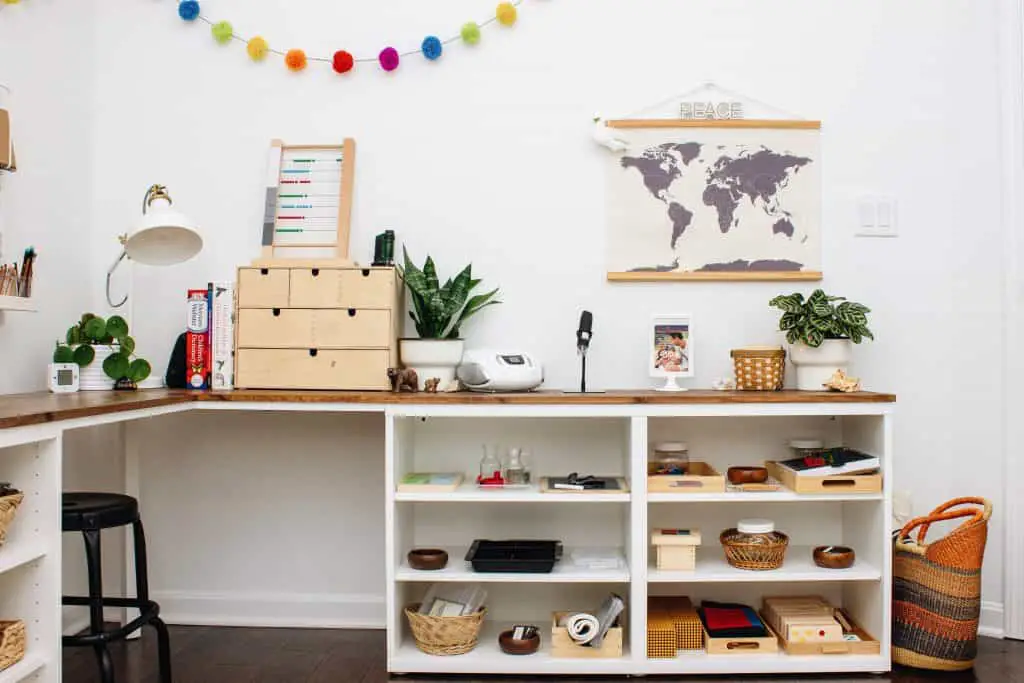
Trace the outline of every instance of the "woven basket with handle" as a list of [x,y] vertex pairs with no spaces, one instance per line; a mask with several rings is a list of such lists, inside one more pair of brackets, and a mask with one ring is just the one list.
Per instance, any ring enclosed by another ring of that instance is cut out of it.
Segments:
[[[893,661],[902,665],[931,670],[956,671],[973,668],[976,656],[981,594],[981,571],[992,507],[990,502],[982,498],[966,497],[951,500],[936,508],[929,515],[912,520],[901,529],[894,541],[893,574],[894,578],[892,648]],[[929,543],[924,542],[931,524],[961,518],[967,519],[944,537]],[[910,536],[917,529],[916,539]]]
[[731,356],[733,360],[736,389],[743,391],[778,391],[784,388],[786,350],[779,347],[747,347],[731,350]]
[[476,647],[486,611],[483,607],[474,614],[462,616],[431,616],[418,613],[419,604],[408,605],[404,610],[418,649],[430,655],[454,655],[465,654]]
[[21,661],[25,654],[26,648],[26,633],[24,621],[0,621],[0,670],[6,669]]
[[0,496],[0,546],[5,542],[7,528],[15,516],[18,508],[24,498],[23,493],[17,493],[4,496]]

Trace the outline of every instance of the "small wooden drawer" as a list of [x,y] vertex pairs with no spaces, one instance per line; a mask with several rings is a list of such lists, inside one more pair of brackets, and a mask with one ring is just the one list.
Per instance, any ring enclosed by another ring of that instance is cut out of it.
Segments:
[[390,353],[387,349],[355,350],[284,349],[243,349],[238,349],[236,361],[236,385],[241,388],[338,390],[385,390],[391,388],[387,370],[390,364]]
[[281,268],[240,268],[238,272],[238,307],[283,307],[288,305],[289,297],[289,270]]
[[697,461],[691,461],[687,467],[688,474],[682,475],[649,475],[647,479],[648,492],[689,494],[694,493],[719,493],[725,491],[725,477],[717,471],[709,464]]
[[238,348],[337,348],[390,348],[394,342],[391,330],[391,311],[371,309],[301,309],[273,308],[269,309],[239,309],[238,314]]
[[773,461],[769,461],[765,463],[770,476],[775,478],[785,486],[796,493],[807,494],[879,493],[882,489],[882,477],[881,473],[856,475],[852,474],[828,476],[798,476],[790,469],[782,467]]
[[291,291],[289,300],[291,307],[375,309],[390,309],[396,306],[396,278],[394,269],[357,269],[307,268],[290,270]]

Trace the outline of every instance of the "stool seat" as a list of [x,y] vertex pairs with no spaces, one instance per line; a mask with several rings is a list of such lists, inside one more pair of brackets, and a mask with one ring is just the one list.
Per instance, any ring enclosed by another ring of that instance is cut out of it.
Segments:
[[139,519],[139,510],[138,501],[133,497],[121,494],[102,492],[64,492],[62,502],[62,526],[64,531],[79,531],[111,528],[128,525]]

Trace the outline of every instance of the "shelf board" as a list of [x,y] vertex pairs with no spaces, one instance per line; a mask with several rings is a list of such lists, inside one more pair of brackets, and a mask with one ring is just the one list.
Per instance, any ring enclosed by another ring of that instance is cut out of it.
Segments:
[[727,492],[719,493],[692,493],[688,494],[670,493],[648,493],[647,498],[649,503],[670,503],[727,502],[731,503],[752,502],[830,502],[853,501],[879,501],[884,500],[884,493],[845,493],[823,494],[799,494],[785,488],[774,491]]
[[498,635],[501,631],[513,627],[512,623],[500,623],[486,622],[481,632],[478,645],[470,652],[457,656],[433,656],[418,650],[410,635],[406,637],[389,661],[389,671],[396,673],[489,674],[515,675],[520,674],[564,674],[569,675],[598,674],[621,675],[635,672],[636,666],[630,656],[628,644],[623,644],[623,657],[611,659],[554,658],[550,653],[550,636],[549,617],[531,622],[541,627],[541,646],[537,653],[530,655],[514,656],[504,654],[498,645]]
[[41,654],[28,653],[21,661],[6,669],[0,672],[0,683],[15,683],[25,680],[40,670],[47,663]]
[[591,569],[576,567],[571,562],[571,549],[565,548],[561,559],[550,573],[480,573],[473,571],[471,564],[463,559],[468,551],[468,547],[445,548],[449,556],[449,563],[443,570],[431,571],[416,570],[410,567],[403,556],[401,566],[396,570],[395,580],[401,582],[435,582],[546,583],[627,583],[631,579],[628,567],[617,569]]
[[36,311],[34,301],[31,297],[0,296],[0,311],[21,311],[32,312]]
[[771,654],[709,655],[702,651],[692,652],[682,652],[674,659],[649,659],[645,666],[645,673],[656,675],[677,674],[693,675],[698,674],[710,675],[719,674],[735,675],[756,674],[831,673],[856,672],[884,673],[890,669],[883,655],[789,655],[783,652]]
[[783,566],[776,570],[759,571],[738,569],[729,565],[720,546],[716,543],[715,547],[702,547],[697,550],[696,567],[693,572],[655,569],[655,551],[650,552],[651,565],[648,572],[648,583],[744,583],[767,582],[816,582],[839,581],[879,581],[882,575],[880,569],[859,559],[848,569],[825,569],[815,566],[812,557],[812,548],[808,546],[792,546],[788,548]]
[[46,546],[42,540],[31,540],[12,542],[0,548],[0,574],[7,572],[43,557],[46,555]]
[[552,492],[542,493],[537,483],[526,489],[479,489],[473,481],[467,481],[454,491],[437,492],[433,491],[425,492],[395,491],[395,500],[399,502],[522,502],[605,503],[612,502],[625,503],[630,501],[630,492],[593,493],[589,492]]

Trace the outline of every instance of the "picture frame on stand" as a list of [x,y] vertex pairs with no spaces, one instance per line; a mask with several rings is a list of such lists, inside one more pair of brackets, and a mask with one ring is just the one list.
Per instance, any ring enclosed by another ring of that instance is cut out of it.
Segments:
[[666,382],[656,390],[660,391],[687,391],[677,383],[680,378],[692,378],[694,374],[693,329],[692,316],[688,314],[662,314],[652,316],[649,328],[648,343],[648,373],[652,378],[662,379]]

